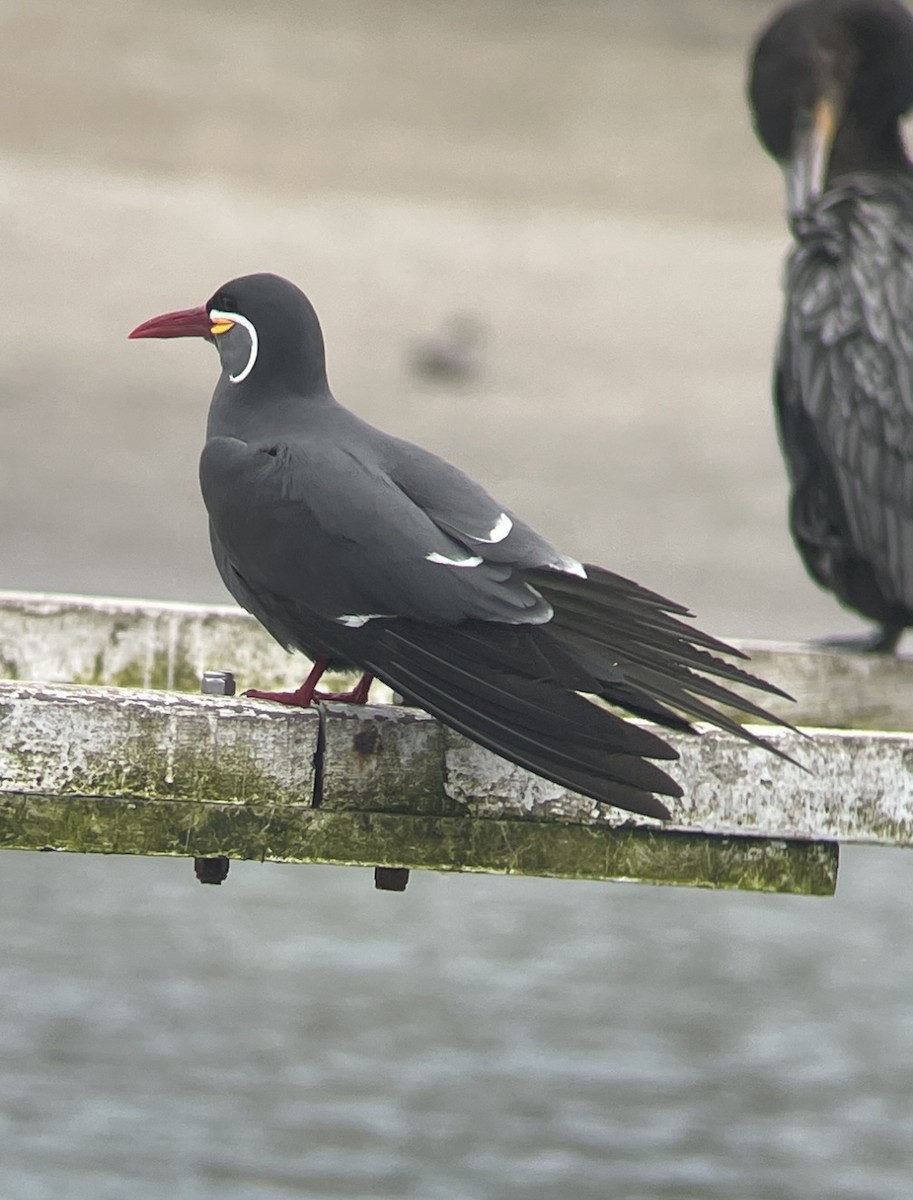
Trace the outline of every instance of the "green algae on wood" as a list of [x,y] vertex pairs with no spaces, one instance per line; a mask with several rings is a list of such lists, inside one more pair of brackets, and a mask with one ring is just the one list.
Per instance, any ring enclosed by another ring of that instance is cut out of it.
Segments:
[[669,735],[682,760],[669,766],[686,789],[669,825],[632,821],[630,815],[571,793],[523,771],[443,728],[425,714],[396,706],[321,705],[319,710],[297,710],[248,699],[0,682],[0,847],[117,853],[172,854],[524,874],[586,879],[628,879],[681,885],[826,894],[834,888],[838,840],[913,845],[913,734],[819,731],[810,739],[784,729],[770,732],[777,747],[807,763],[808,771],[720,731],[697,737]]
[[[684,795],[671,801],[672,822],[664,824],[640,817],[640,822],[667,829],[702,829],[708,832],[847,841],[913,846],[913,734],[828,730],[813,730],[808,738],[789,730],[757,728],[777,747],[795,758],[797,765],[720,730],[706,730],[698,736],[662,732],[680,754],[680,762],[667,764],[668,772],[683,785]],[[536,821],[550,819],[617,825],[630,823],[629,814],[575,795],[498,758],[451,731],[446,732],[446,785],[449,795],[476,816],[505,816]]]
[[[317,775],[322,775],[324,804],[330,809],[457,815],[470,820],[493,818],[586,825],[630,825],[630,815],[564,790],[439,727],[429,717],[398,706],[378,706],[359,713],[329,704],[322,713],[244,699],[72,687],[0,683],[0,792],[156,799],[284,803],[313,802]],[[810,739],[784,729],[769,733],[772,742],[807,766],[808,771],[723,732],[712,731],[700,736],[668,735],[682,759],[668,767],[684,788],[684,796],[673,801],[670,827],[710,833],[913,845],[913,735],[818,730]],[[321,721],[326,735],[315,772]]]
[[390,706],[331,704],[320,705],[323,736],[323,749],[320,804],[325,808],[398,812],[414,814],[465,815],[466,807],[448,796],[444,786],[445,730],[438,722],[420,710],[404,708],[393,709],[398,718],[392,721]]
[[[308,671],[304,657],[288,654],[247,614],[233,607],[7,592],[0,592],[0,676],[10,679],[76,682],[107,686],[155,688],[196,692],[203,670],[229,670],[235,673],[240,689],[283,690],[297,686]],[[764,701],[772,711],[798,724],[877,730],[913,730],[913,657],[835,653],[814,646],[732,641],[752,655],[752,670],[776,683],[797,698],[795,705],[772,696]],[[380,686],[376,693],[379,698],[388,695]]]
[[204,669],[232,670],[245,685],[268,690],[298,686],[306,661],[287,653],[247,614],[231,606],[209,607],[188,604],[7,593],[0,595],[0,674],[9,679],[81,683],[99,686],[134,687],[197,692]]
[[513,874],[583,880],[611,880],[685,886],[820,895],[834,894],[839,856],[837,844],[750,838],[734,838],[638,829],[621,829],[503,820],[328,811],[305,806],[208,804],[92,798],[75,805],[63,797],[0,796],[0,848],[150,855],[225,856],[236,859],[363,866],[388,865],[442,871]]
[[315,713],[249,701],[166,693],[0,684],[0,791],[48,793],[76,798],[103,796],[127,800],[142,799],[286,803],[313,803],[319,716]]

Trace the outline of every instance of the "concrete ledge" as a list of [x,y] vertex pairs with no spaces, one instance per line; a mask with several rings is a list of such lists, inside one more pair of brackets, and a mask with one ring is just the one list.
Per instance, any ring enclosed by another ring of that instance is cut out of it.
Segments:
[[805,765],[806,770],[731,736],[711,729],[700,736],[668,735],[682,761],[668,765],[687,793],[673,804],[673,822],[664,824],[597,803],[536,777],[444,728],[423,713],[395,706],[321,704],[318,709],[292,710],[264,701],[113,689],[0,683],[0,794],[222,804],[318,807],[325,811],[373,812],[615,827],[636,825],[662,830],[913,846],[913,734],[817,730],[807,737],[784,730],[769,731],[770,740]]
[[[0,592],[0,677],[16,680],[34,680],[197,692],[203,670],[233,670],[241,687],[280,690],[299,685],[307,669],[306,659],[285,653],[248,614],[233,606],[211,606],[102,598]],[[796,705],[772,700],[771,709],[796,724],[846,728],[886,730],[913,730],[913,658],[837,653],[798,644],[731,641],[752,655],[751,669],[781,686],[797,700]],[[375,695],[386,699],[384,688]]]
[[0,846],[25,849],[53,848],[121,853],[175,853],[322,862],[368,862],[459,870],[494,870],[582,878],[618,878],[821,893],[836,872],[836,846],[813,845],[848,840],[908,846],[913,840],[913,735],[821,731],[812,738],[774,730],[775,742],[813,767],[814,775],[721,733],[673,739],[684,757],[675,771],[687,791],[672,829],[630,817],[538,779],[440,727],[426,715],[398,707],[325,704],[318,710],[288,710],[266,702],[79,686],[4,683],[0,685]]
[[750,838],[713,838],[695,834],[467,818],[413,817],[383,812],[335,812],[300,806],[146,801],[0,794],[0,849],[40,849],[112,854],[169,855],[361,866],[400,866],[440,871],[512,874],[573,879],[604,880],[830,896],[836,888],[839,850],[837,844]]
[[307,663],[276,646],[251,618],[233,608],[0,593],[0,702],[0,847],[113,853],[166,854],[530,874],[828,894],[835,889],[839,841],[913,846],[913,733],[913,661],[761,644],[750,646],[754,670],[798,694],[798,706],[781,708],[792,720],[837,726],[883,724],[885,729],[816,729],[808,737],[782,730],[765,730],[770,740],[801,763],[805,770],[714,729],[697,738],[667,735],[682,757],[669,768],[686,790],[666,827],[580,797],[521,770],[447,730],[423,713],[395,706],[322,704],[318,710],[289,710],[266,702],[198,695],[203,670],[231,670],[243,687],[286,688],[299,683]]

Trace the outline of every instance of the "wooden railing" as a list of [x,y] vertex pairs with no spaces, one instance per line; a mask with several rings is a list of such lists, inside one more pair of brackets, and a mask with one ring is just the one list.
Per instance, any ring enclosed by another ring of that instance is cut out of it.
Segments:
[[670,769],[685,789],[669,824],[639,820],[538,779],[454,734],[421,712],[383,703],[362,707],[326,703],[313,710],[295,710],[238,697],[199,694],[204,670],[232,672],[241,687],[284,688],[299,683],[307,664],[284,653],[249,617],[232,608],[0,593],[0,801],[0,848],[195,857],[200,876],[224,874],[223,858],[375,865],[380,886],[404,887],[408,867],[828,894],[835,889],[839,842],[913,845],[913,732],[913,661],[831,653],[799,647],[742,644],[753,655],[753,669],[792,692],[798,703],[780,708],[806,735],[770,728],[766,736],[802,764],[801,769],[717,730],[695,737],[669,735],[682,759]]

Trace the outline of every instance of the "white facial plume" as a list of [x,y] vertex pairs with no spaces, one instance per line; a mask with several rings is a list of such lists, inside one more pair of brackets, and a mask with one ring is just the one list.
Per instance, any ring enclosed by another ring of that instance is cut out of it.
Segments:
[[250,352],[245,366],[238,374],[229,374],[229,381],[233,383],[239,383],[246,379],[250,374],[257,361],[259,342],[258,335],[255,327],[251,321],[240,314],[225,312],[215,309],[210,309],[208,315],[214,324],[224,322],[243,327],[247,331],[250,341]]

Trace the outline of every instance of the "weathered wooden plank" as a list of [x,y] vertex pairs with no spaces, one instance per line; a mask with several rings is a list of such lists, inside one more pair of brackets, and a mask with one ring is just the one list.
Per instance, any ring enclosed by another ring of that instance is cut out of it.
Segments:
[[[319,758],[322,798],[327,809],[464,815],[476,818],[606,825],[631,824],[629,815],[566,791],[524,771],[448,731],[439,734],[430,718],[393,706],[320,705],[319,714],[244,699],[7,683],[0,685],[0,793],[297,805],[312,802],[318,723],[322,723],[324,744]],[[699,737],[672,736],[683,758],[669,767],[685,788],[685,798],[674,803],[674,828],[705,832],[911,845],[913,841],[913,734],[816,731],[811,738],[777,729],[770,739],[808,767],[807,771],[716,730]]]
[[71,797],[32,795],[0,795],[0,848],[62,850],[99,853],[198,856],[287,862],[371,866],[378,863],[441,871],[511,874],[594,880],[633,881],[708,888],[832,895],[837,884],[838,848],[836,844],[748,838],[713,838],[687,833],[672,835],[648,829],[621,829],[459,817],[409,816],[386,812],[341,812],[295,805],[166,802],[92,797],[73,804]]
[[[56,685],[2,683],[0,687],[0,848],[51,848],[109,853],[172,854],[502,872],[827,894],[834,889],[837,846],[798,840],[706,836],[703,832],[616,828],[601,807],[552,787],[551,800],[540,793],[549,786],[448,733],[425,714],[393,707],[331,705],[303,711],[242,699]],[[494,785],[509,789],[500,799],[489,790]]]
[[884,731],[913,731],[913,657],[829,651],[808,644],[768,642],[728,639],[751,656],[750,672],[775,683],[796,699],[791,703],[774,698],[764,700],[765,708],[795,724],[833,728]]
[[[511,766],[412,710],[323,705],[318,714],[236,699],[19,683],[0,685],[0,846],[326,862],[617,879],[828,894],[835,885],[839,839],[913,845],[913,801],[908,763],[913,764],[913,736],[819,732],[811,743],[777,730],[770,737],[809,766],[811,775],[714,731],[699,739],[672,738],[684,755],[676,773],[687,793],[675,806],[675,827],[634,827],[627,815],[564,791]],[[287,655],[248,617],[235,608],[0,594],[0,670],[14,678],[38,677],[197,691],[203,669],[233,669],[246,684],[283,688],[298,683],[304,660]],[[754,645],[754,667],[800,695],[799,711],[818,713],[833,723],[913,724],[913,662]]]
[[[287,655],[250,616],[233,607],[0,592],[0,678],[69,682],[196,692],[203,669],[234,670],[241,688],[282,689],[298,685],[307,668],[304,658]],[[913,658],[837,653],[803,646],[732,640],[752,655],[752,668],[796,696],[796,705],[773,701],[770,708],[798,724],[883,730],[913,729]],[[389,695],[380,687],[377,698]]]
[[0,793],[41,793],[67,797],[103,797],[133,799],[289,804],[313,804],[319,719],[316,711],[283,709],[277,705],[217,697],[187,696],[163,692],[4,683],[0,685]]
[[[809,737],[781,730],[765,731],[771,742],[803,764],[801,768],[718,730],[705,730],[699,738],[673,734],[668,739],[682,755],[679,764],[671,764],[668,771],[682,784],[686,795],[670,804],[674,820],[664,828],[699,829],[721,833],[742,833],[904,846],[913,846],[913,734],[809,729]],[[547,810],[568,820],[602,820],[615,825],[627,823],[626,813],[562,791],[447,731],[446,779],[449,793],[477,815],[493,813],[541,820]]]
[[306,668],[305,660],[289,655],[248,615],[235,606],[212,606],[116,599],[0,592],[0,678],[198,692],[204,669],[232,670],[250,686],[278,690],[298,686]]
[[[810,731],[810,737],[784,730],[765,730],[771,742],[801,763],[801,767],[717,730],[705,730],[700,737],[667,735],[682,757],[668,769],[686,790],[684,798],[672,802],[673,822],[667,828],[913,846],[913,734],[825,730]],[[444,731],[443,787],[451,801],[473,816],[629,825],[631,815],[567,791],[496,756],[448,729]],[[356,707],[329,704],[321,706],[328,747],[333,746],[333,762],[324,768],[333,777],[329,802],[345,807],[356,804],[360,788],[382,791],[395,772],[397,743],[372,731],[409,718],[383,706]],[[422,734],[429,758],[422,770],[431,770],[438,749]],[[357,741],[372,737],[372,755],[355,752]],[[660,824],[641,817],[639,824]],[[389,798],[384,807],[397,807]]]
[[465,815],[467,806],[449,795],[445,785],[445,730],[437,721],[419,710],[398,707],[398,719],[390,720],[390,707],[324,703],[320,705],[323,724],[323,745],[320,804],[327,809],[384,811],[415,814]]

